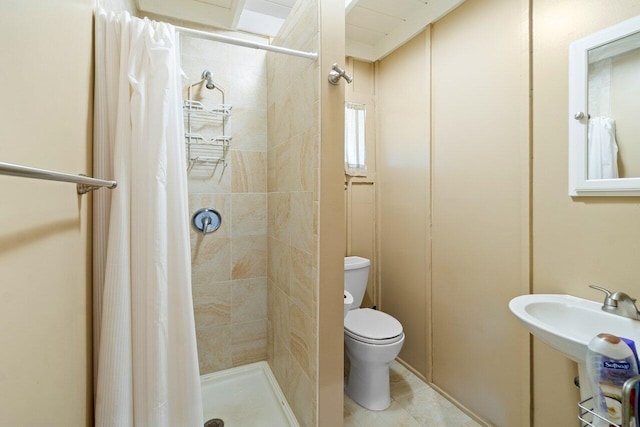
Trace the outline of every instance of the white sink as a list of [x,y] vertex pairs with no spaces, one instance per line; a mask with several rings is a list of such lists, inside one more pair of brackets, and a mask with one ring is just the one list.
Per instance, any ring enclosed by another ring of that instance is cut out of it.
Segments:
[[579,364],[585,364],[587,347],[590,340],[599,333],[609,333],[634,340],[640,349],[640,321],[635,320],[608,313],[601,310],[602,303],[587,300],[568,295],[550,294],[534,294],[516,297],[510,301],[509,308],[528,328],[533,335]]

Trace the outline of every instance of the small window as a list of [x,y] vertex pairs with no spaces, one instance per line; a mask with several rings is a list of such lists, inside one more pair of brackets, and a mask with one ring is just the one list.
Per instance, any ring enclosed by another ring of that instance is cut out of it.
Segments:
[[345,109],[345,174],[351,176],[366,176],[367,168],[366,169],[365,134],[366,106],[363,104],[348,102]]

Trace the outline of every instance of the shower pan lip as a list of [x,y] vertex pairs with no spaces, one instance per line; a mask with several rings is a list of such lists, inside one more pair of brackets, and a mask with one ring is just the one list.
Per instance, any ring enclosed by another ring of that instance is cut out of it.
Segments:
[[[266,383],[267,387],[266,399],[262,399],[263,401],[270,400],[273,405],[272,409],[288,422],[287,427],[300,427],[300,426],[281,389],[266,360],[253,363],[208,374],[201,375],[200,380],[202,391],[202,395],[204,415],[205,420],[213,418],[220,418],[231,423],[233,422],[233,416],[226,413],[224,409],[218,410],[213,410],[207,405],[206,396],[208,391],[215,386],[236,381],[240,382],[244,381],[254,386],[258,382]],[[227,389],[225,392],[225,397],[234,396],[241,398],[246,398],[247,390],[231,390]],[[247,402],[246,408],[251,407],[255,407],[256,401]],[[283,424],[273,424],[279,427]]]

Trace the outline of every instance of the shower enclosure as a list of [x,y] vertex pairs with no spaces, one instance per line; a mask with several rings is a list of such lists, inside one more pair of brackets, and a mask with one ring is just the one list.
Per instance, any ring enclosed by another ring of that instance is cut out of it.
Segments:
[[[236,398],[232,379],[237,373],[251,372],[254,363],[266,361],[300,426],[337,425],[342,422],[342,325],[341,308],[343,236],[342,142],[344,89],[326,82],[332,63],[344,61],[344,30],[323,36],[323,27],[345,13],[343,2],[298,1],[272,44],[306,52],[319,52],[320,60],[262,51],[181,34],[182,68],[188,78],[184,93],[190,215],[204,207],[218,211],[222,220],[217,231],[205,234],[191,227],[192,277],[197,343],[206,419],[208,389],[204,381],[227,386],[225,399],[238,400],[254,392],[241,379],[236,382],[241,390]],[[265,39],[243,34],[249,42],[265,43]],[[232,402],[250,410],[254,402]],[[332,10],[336,13],[330,21],[325,17]],[[266,368],[255,364],[258,371]]]

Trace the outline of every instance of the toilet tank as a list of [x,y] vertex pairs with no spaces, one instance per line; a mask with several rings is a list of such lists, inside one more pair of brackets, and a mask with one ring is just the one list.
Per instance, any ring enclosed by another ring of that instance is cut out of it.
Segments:
[[356,256],[344,257],[344,288],[353,296],[354,302],[350,309],[355,309],[361,306],[366,289],[369,274],[370,260],[368,259]]

